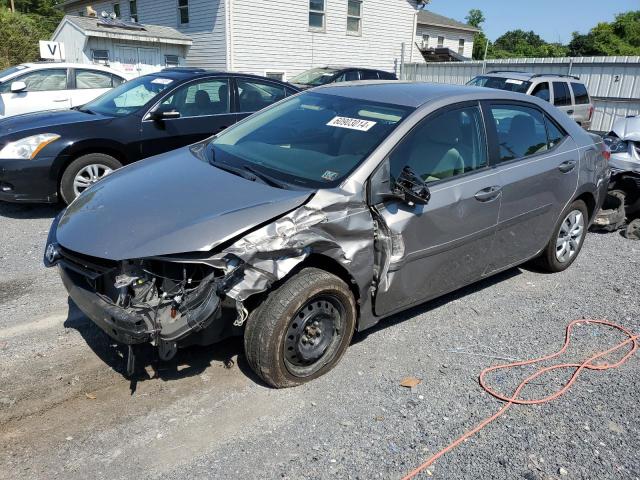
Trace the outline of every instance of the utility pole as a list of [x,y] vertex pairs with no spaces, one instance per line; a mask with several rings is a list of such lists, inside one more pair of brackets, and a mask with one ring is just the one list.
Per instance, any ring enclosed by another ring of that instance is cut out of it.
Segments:
[[15,5],[14,0],[10,0],[10,9],[12,13],[15,13]]

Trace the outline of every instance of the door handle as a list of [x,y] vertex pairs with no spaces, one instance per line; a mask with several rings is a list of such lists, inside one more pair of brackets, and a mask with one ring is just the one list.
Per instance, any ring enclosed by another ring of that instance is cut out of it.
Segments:
[[575,160],[569,160],[571,161],[566,161],[562,163],[558,166],[558,169],[563,173],[568,173],[572,171],[576,167],[577,163]]
[[570,115],[574,114],[574,110],[569,110],[568,109],[567,114]]
[[494,200],[500,196],[502,192],[502,186],[492,186],[479,191],[475,195],[476,200],[483,202],[489,202]]
[[62,98],[58,99],[53,99],[53,102],[65,102],[69,100],[68,98]]

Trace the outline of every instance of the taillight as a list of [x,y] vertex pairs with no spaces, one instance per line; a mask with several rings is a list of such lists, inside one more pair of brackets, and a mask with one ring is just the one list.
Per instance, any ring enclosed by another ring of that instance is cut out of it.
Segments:
[[601,143],[602,154],[603,158],[608,162],[610,160],[611,156],[611,151],[608,145],[604,142]]
[[590,105],[589,110],[589,114],[588,118],[590,122],[591,121],[593,116],[594,110],[594,106],[592,105]]

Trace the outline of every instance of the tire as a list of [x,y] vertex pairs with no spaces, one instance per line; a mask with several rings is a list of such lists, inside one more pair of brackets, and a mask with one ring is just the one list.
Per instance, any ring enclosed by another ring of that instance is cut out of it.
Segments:
[[[562,212],[549,241],[538,261],[539,267],[548,272],[553,273],[562,272],[571,266],[578,256],[582,248],[587,233],[588,217],[588,210],[585,203],[580,200],[576,200]],[[570,216],[578,212],[582,217],[581,230],[579,238],[572,233],[578,233],[572,228],[568,229]],[[573,238],[573,242],[567,241],[561,246],[565,248],[570,248],[570,254],[561,259],[560,252],[561,230],[565,239]],[[565,234],[569,231],[569,235]]]
[[[121,163],[113,157],[102,153],[91,153],[80,157],[71,162],[64,171],[60,183],[60,192],[62,199],[66,204],[70,204],[79,194],[94,183],[115,170],[122,167]],[[77,178],[82,180],[84,187],[79,184],[77,188],[74,184]],[[96,169],[90,169],[93,165]]]
[[632,189],[632,185],[635,187],[635,183],[628,186],[630,190],[617,189],[617,188],[610,191],[609,194],[621,198],[625,207],[626,216],[630,216],[640,212],[640,194]]
[[275,388],[293,387],[308,382],[325,374],[339,362],[349,345],[355,328],[356,318],[356,306],[354,296],[345,282],[333,274],[314,268],[306,268],[295,275],[278,288],[269,293],[268,297],[252,312],[247,320],[244,337],[245,355],[252,370],[265,382]]

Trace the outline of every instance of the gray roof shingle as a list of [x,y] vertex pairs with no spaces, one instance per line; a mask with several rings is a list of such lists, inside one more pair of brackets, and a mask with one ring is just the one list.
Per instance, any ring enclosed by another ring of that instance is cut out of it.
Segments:
[[418,24],[423,24],[469,31],[477,32],[481,30],[472,26],[438,14],[425,10],[418,11]]
[[101,18],[66,15],[62,21],[66,20],[74,25],[90,36],[127,39],[162,43],[192,45],[192,39],[173,28],[164,26],[145,24],[138,24],[142,29],[133,29],[100,25]]

